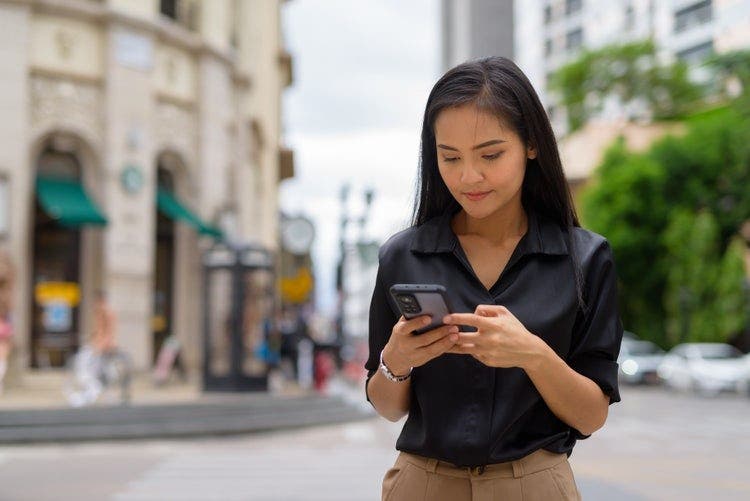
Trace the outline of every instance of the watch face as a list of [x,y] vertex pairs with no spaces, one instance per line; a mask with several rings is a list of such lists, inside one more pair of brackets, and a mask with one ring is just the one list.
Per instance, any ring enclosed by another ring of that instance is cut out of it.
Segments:
[[141,172],[137,167],[131,165],[124,168],[121,175],[121,182],[123,187],[128,193],[135,194],[143,187],[143,176]]
[[281,231],[282,243],[285,249],[294,254],[306,254],[309,250],[315,237],[315,229],[312,223],[308,219],[301,217],[285,220],[282,226]]

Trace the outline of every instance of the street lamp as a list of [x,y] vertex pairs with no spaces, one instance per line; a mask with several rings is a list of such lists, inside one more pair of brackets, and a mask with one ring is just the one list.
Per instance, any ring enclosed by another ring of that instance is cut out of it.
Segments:
[[364,197],[365,207],[363,212],[359,217],[349,216],[347,207],[348,199],[351,189],[350,185],[347,183],[342,186],[340,193],[341,208],[340,227],[340,256],[337,266],[336,281],[336,285],[338,293],[338,301],[336,331],[336,343],[339,348],[343,346],[345,340],[344,327],[344,307],[346,300],[346,290],[344,282],[344,265],[346,253],[346,229],[348,224],[354,222],[358,223],[359,227],[358,245],[362,243],[364,239],[364,233],[366,225],[369,219],[369,215],[375,192],[373,188],[367,187],[364,192]]

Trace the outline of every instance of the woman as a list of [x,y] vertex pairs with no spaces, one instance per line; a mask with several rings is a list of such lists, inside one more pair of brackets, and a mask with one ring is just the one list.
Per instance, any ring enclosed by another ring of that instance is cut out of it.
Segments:
[[4,378],[8,368],[8,363],[13,341],[13,330],[10,318],[12,309],[12,299],[14,279],[14,267],[10,256],[5,250],[0,250],[0,395],[4,390]]
[[[429,94],[423,121],[420,177],[412,227],[393,235],[380,249],[378,272],[370,310],[367,398],[381,415],[394,422],[409,414],[396,445],[401,454],[383,479],[383,500],[581,499],[567,459],[577,439],[585,438],[604,425],[610,403],[619,401],[616,361],[622,334],[616,300],[616,277],[611,248],[604,237],[580,228],[563,172],[553,132],[536,92],[520,69],[507,58],[494,57],[462,63],[442,76]],[[445,287],[455,311],[442,320],[445,325],[418,336],[409,333],[429,323],[427,315],[406,321],[387,292],[394,283],[439,284]]]

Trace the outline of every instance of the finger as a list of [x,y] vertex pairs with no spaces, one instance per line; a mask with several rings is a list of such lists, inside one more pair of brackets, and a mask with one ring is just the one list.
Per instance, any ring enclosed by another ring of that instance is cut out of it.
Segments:
[[492,325],[489,319],[472,313],[454,313],[445,316],[443,319],[443,323],[447,324],[464,325],[472,326],[478,328],[485,328]]
[[499,316],[499,314],[503,313],[508,311],[506,307],[501,305],[491,305],[481,304],[476,307],[475,312],[477,315],[490,317],[493,316]]
[[399,320],[400,325],[399,330],[402,334],[410,334],[414,331],[420,328],[427,326],[431,321],[431,317],[428,315],[421,315],[411,319],[407,319],[402,316],[400,322]]
[[473,355],[476,351],[476,346],[472,344],[467,344],[455,343],[451,348],[446,351],[447,353],[462,354],[471,354]]
[[444,353],[452,347],[455,343],[457,339],[457,334],[451,334],[441,338],[429,345],[424,348],[427,352],[431,358],[433,358],[439,355]]
[[415,345],[417,347],[425,347],[452,333],[458,334],[458,326],[445,325],[444,326],[438,327],[429,331],[414,337]]
[[483,344],[484,338],[481,333],[475,332],[458,332],[458,343],[464,344],[468,344],[479,345]]

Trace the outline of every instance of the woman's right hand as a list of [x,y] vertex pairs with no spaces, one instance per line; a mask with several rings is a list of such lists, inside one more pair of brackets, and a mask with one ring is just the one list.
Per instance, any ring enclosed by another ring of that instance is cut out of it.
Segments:
[[458,327],[454,325],[445,325],[418,335],[411,332],[430,324],[431,319],[429,315],[424,315],[408,320],[402,315],[393,328],[391,336],[383,351],[383,361],[390,371],[397,375],[404,375],[408,373],[411,367],[418,367],[441,355],[453,347],[458,340]]

